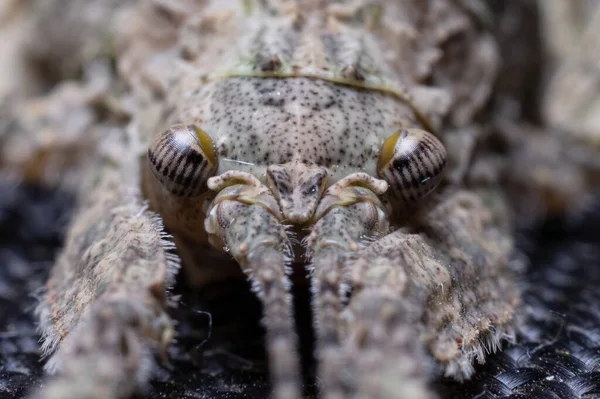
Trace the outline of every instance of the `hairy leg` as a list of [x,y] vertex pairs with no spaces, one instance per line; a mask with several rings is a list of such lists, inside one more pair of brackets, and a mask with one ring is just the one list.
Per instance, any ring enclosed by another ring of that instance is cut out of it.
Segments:
[[427,388],[431,367],[431,358],[420,348],[425,348],[444,369],[446,375],[460,380],[471,376],[473,372],[472,360],[484,361],[485,354],[498,349],[501,337],[512,337],[512,325],[519,300],[519,294],[509,266],[512,244],[508,230],[497,225],[497,217],[506,215],[493,215],[477,195],[465,191],[443,193],[442,200],[432,205],[419,220],[376,241],[352,257],[347,264],[352,292],[349,304],[344,313],[342,355],[346,357],[350,367],[343,371],[359,390],[358,396],[390,398],[413,397],[432,397]]
[[126,15],[133,1],[75,0],[11,1],[0,7],[0,34],[7,39],[0,49],[0,157],[1,176],[37,184],[61,185],[72,191],[82,179],[81,170],[100,139],[106,135],[106,130],[122,125],[130,117],[119,99],[124,89],[117,82],[112,62],[115,55],[114,42],[116,33],[122,17]]
[[221,241],[240,265],[252,284],[252,288],[262,303],[263,309],[263,323],[266,329],[266,341],[271,377],[274,387],[274,399],[295,399],[300,397],[299,374],[299,359],[297,349],[297,338],[294,325],[289,276],[289,265],[292,259],[291,247],[285,227],[279,222],[279,208],[264,186],[254,177],[243,172],[227,172],[220,176],[210,179],[208,185],[211,190],[220,191],[214,200],[206,221],[206,230],[213,238]]
[[339,372],[346,360],[340,354],[339,317],[343,305],[341,299],[345,296],[347,287],[344,264],[349,254],[359,250],[364,239],[387,230],[387,222],[382,212],[382,204],[375,194],[382,194],[387,187],[386,183],[362,173],[355,173],[331,186],[325,193],[316,215],[318,221],[311,229],[311,233],[306,239],[305,243],[311,256],[311,263],[308,268],[311,278],[313,298],[313,309],[316,329],[317,343],[316,356],[319,362],[320,391],[326,398],[346,398],[347,383],[339,378]]
[[173,329],[169,318],[166,314],[167,290],[172,282],[178,260],[167,252],[173,246],[162,231],[162,225],[157,216],[147,211],[139,190],[139,172],[135,149],[122,129],[104,138],[103,145],[111,149],[89,168],[79,199],[79,210],[70,226],[65,247],[56,262],[47,285],[47,289],[37,310],[44,341],[43,350],[52,355],[45,368],[56,374],[33,396],[49,398],[121,398],[131,394],[149,378],[153,348],[165,350],[173,335]]
[[90,156],[96,152],[99,144],[112,130],[120,129],[129,118],[113,90],[114,82],[109,64],[99,62],[88,66],[84,81],[63,81],[46,94],[36,97],[11,101],[9,107],[0,110],[0,165],[2,176],[24,182],[57,186],[70,191],[76,190],[85,175],[81,172],[88,166]]

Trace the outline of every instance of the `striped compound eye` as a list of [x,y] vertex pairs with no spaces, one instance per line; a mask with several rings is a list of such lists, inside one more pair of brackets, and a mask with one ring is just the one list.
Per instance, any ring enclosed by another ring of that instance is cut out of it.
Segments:
[[419,129],[405,129],[395,133],[384,142],[378,160],[377,170],[380,177],[387,181],[394,195],[409,203],[424,197],[434,190],[441,181],[446,164],[447,154],[444,145],[432,134]]
[[206,181],[216,174],[218,166],[217,156],[213,147],[213,142],[206,132],[194,125],[175,125],[156,137],[150,146],[148,153],[149,166],[157,180],[161,183],[164,188],[174,195],[182,197],[191,197],[201,195],[206,189]]

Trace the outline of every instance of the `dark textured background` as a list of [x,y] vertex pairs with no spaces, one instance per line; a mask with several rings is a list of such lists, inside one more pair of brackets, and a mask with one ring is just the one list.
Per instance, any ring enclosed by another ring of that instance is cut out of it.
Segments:
[[[463,385],[441,379],[436,384],[443,398],[478,398],[545,399],[600,398],[600,239],[600,203],[576,220],[551,222],[521,237],[518,242],[532,260],[523,282],[526,292],[525,323],[519,335],[517,344],[491,357],[470,382]],[[190,292],[180,286],[181,300],[173,315],[179,322],[179,339],[171,350],[172,370],[162,369],[157,380],[143,398],[267,398],[269,391],[261,328],[259,324],[260,308],[243,281],[210,287],[200,292]],[[36,301],[33,294],[43,283],[59,245],[73,201],[63,194],[34,187],[0,184],[0,398],[22,398],[29,386],[40,382],[41,366],[34,321],[31,312]],[[306,294],[298,296],[299,325],[310,326]],[[301,331],[305,355],[312,352],[310,331]],[[313,374],[309,356],[305,357],[305,375]],[[311,397],[315,392],[309,385],[305,393]]]

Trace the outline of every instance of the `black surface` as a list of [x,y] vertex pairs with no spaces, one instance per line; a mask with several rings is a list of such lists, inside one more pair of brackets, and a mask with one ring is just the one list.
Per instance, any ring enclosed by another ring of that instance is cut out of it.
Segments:
[[557,221],[548,224],[537,232],[537,237],[524,246],[532,261],[525,280],[524,311],[525,323],[521,326],[516,345],[507,347],[503,352],[489,358],[470,383],[463,386],[450,383],[442,388],[449,398],[508,399],[545,399],[600,398],[600,203],[595,208],[569,222]]
[[[490,358],[471,381],[463,385],[448,381],[439,381],[436,385],[443,398],[527,399],[540,398],[600,398],[600,258],[600,205],[577,220],[551,222],[519,242],[532,261],[524,283],[526,291],[524,321],[517,344]],[[179,286],[180,306],[172,312],[180,335],[171,349],[172,369],[162,368],[157,379],[141,398],[266,398],[269,391],[261,328],[259,323],[260,307],[244,282],[227,282],[195,293]],[[72,203],[66,195],[33,187],[18,187],[0,183],[0,398],[22,398],[28,387],[38,382],[41,376],[41,363],[32,311],[36,301],[33,295],[43,283],[60,242]],[[298,298],[299,325],[309,326],[308,298],[305,293]],[[312,352],[310,331],[301,331],[305,354]],[[306,375],[311,376],[312,368],[309,354],[304,361]],[[314,391],[307,385],[306,393],[313,397]]]
[[39,380],[41,373],[41,367],[38,337],[32,315],[33,310],[37,302],[35,295],[44,282],[56,252],[61,243],[61,237],[73,202],[63,195],[32,187],[26,188],[4,183],[0,185],[0,398],[19,398],[23,396],[27,388]]

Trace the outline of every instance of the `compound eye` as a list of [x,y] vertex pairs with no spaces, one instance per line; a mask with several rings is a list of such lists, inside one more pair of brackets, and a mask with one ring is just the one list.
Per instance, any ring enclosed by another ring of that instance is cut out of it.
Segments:
[[432,134],[420,129],[405,129],[395,133],[384,142],[378,160],[377,170],[380,177],[387,181],[393,194],[407,202],[413,202],[424,197],[434,190],[442,179],[447,159],[447,154],[444,145]]
[[217,156],[213,147],[213,142],[206,132],[194,125],[174,125],[154,139],[148,151],[148,160],[150,168],[156,178],[166,190],[177,196],[184,197],[191,197],[201,195],[206,189],[206,183],[208,179],[216,174],[218,166]]

